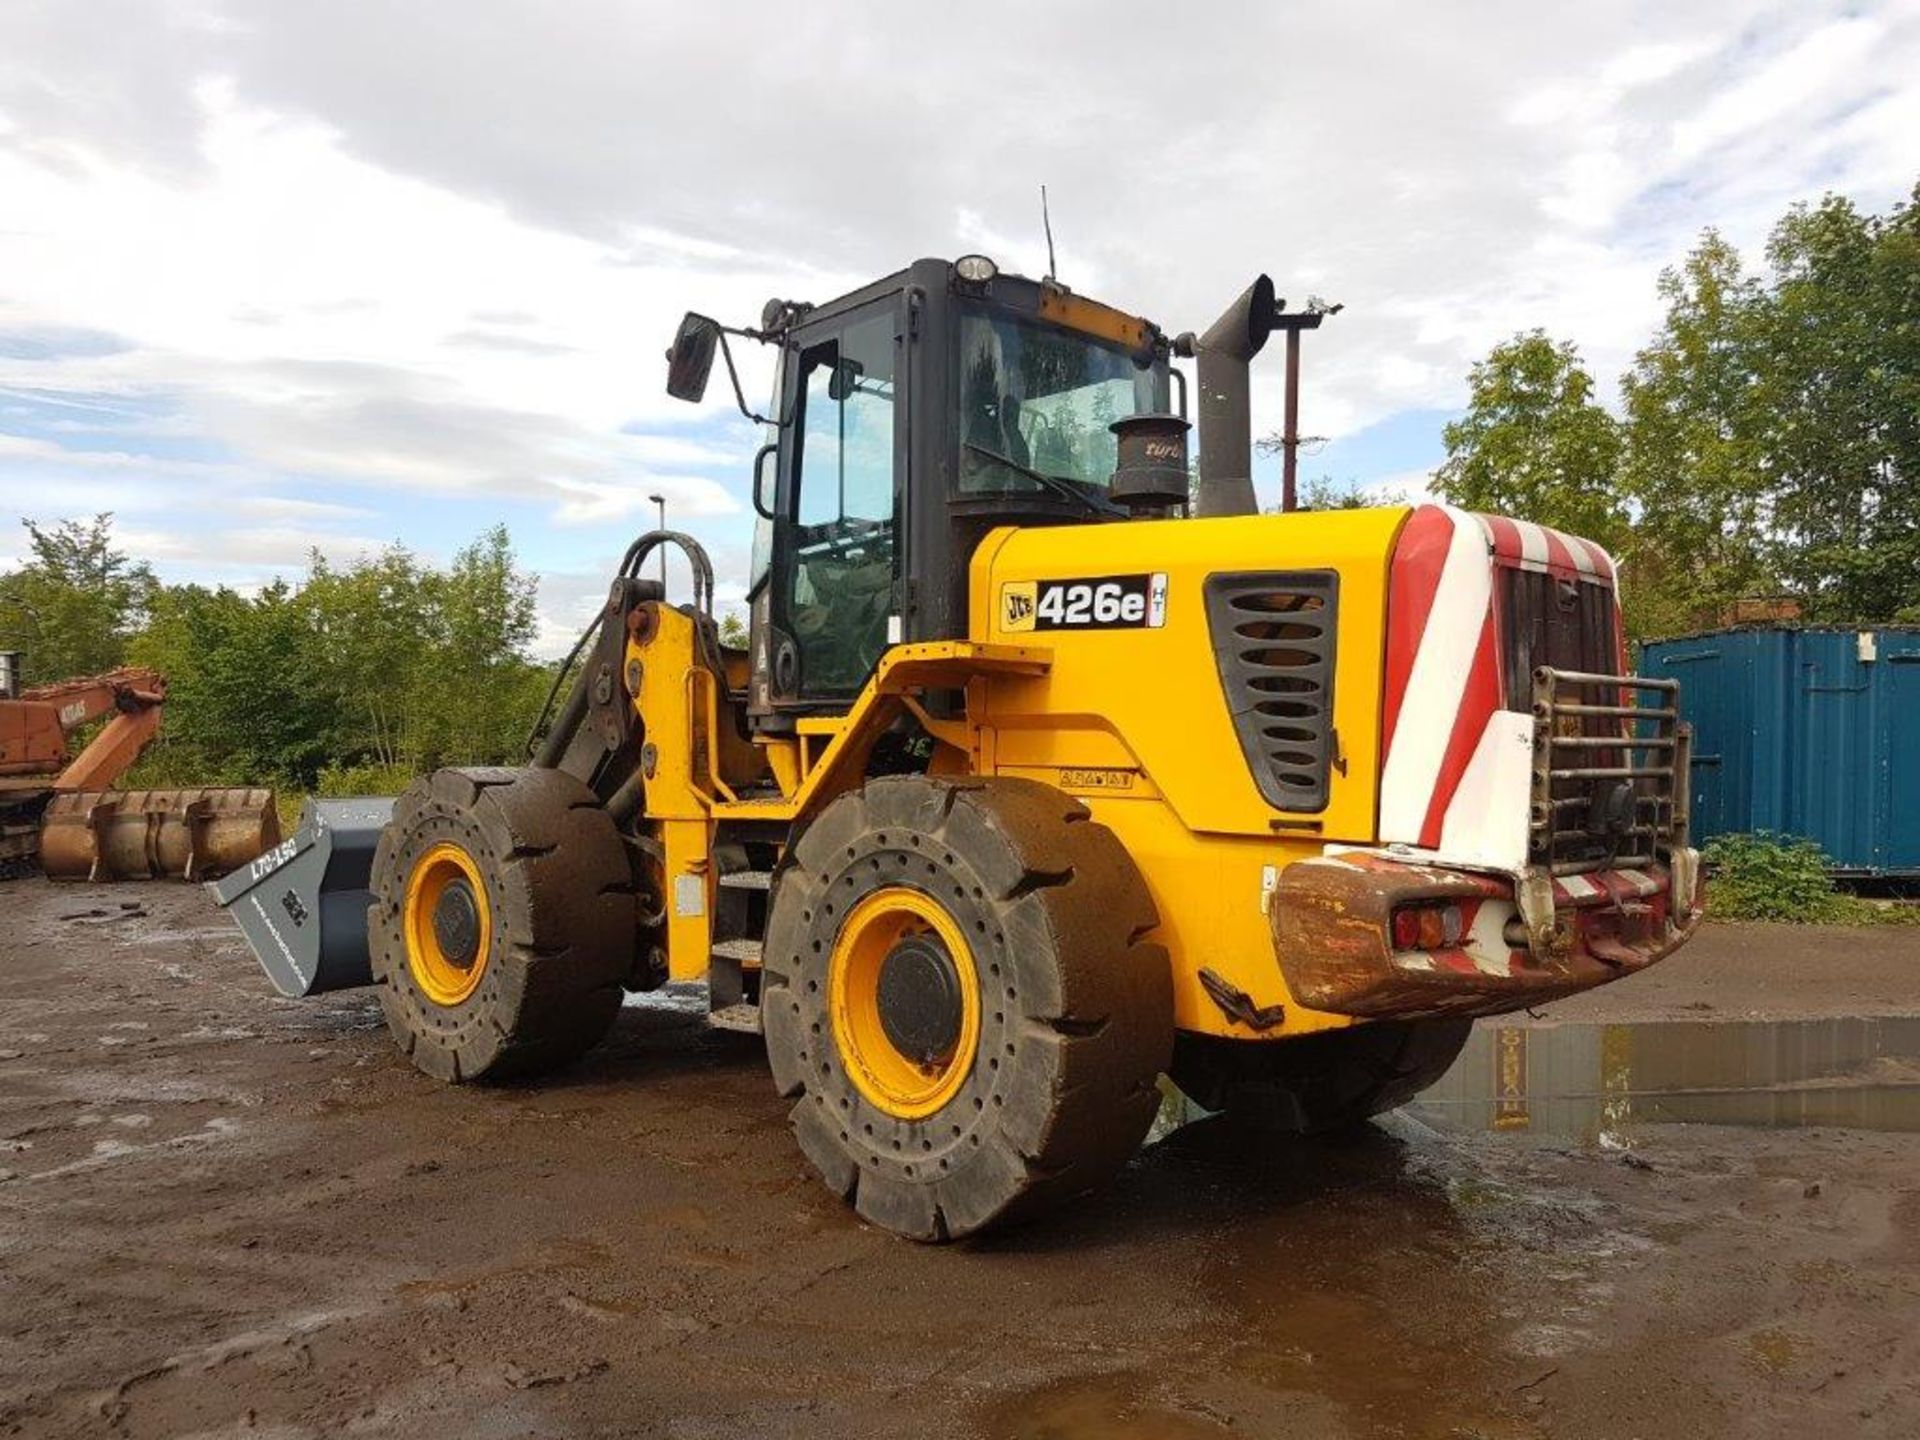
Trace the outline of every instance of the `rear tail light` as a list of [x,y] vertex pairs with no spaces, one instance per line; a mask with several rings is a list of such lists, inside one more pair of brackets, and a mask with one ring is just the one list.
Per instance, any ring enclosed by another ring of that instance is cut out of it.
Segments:
[[1398,950],[1434,950],[1459,945],[1464,933],[1464,920],[1459,906],[1452,904],[1404,906],[1393,913],[1391,930],[1394,948]]

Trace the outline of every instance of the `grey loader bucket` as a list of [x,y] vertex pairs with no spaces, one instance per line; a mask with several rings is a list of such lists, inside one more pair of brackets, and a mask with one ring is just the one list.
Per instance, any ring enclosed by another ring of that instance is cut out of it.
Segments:
[[207,886],[220,905],[230,911],[273,984],[285,996],[298,997],[372,984],[367,929],[370,872],[379,835],[392,816],[395,797],[307,800],[293,836],[246,866]]

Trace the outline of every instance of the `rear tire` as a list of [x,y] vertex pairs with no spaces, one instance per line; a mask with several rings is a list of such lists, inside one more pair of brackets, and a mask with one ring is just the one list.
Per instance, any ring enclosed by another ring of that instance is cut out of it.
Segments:
[[[444,769],[414,783],[399,801],[374,853],[368,921],[372,968],[389,1028],[400,1047],[421,1071],[453,1083],[533,1075],[564,1065],[599,1041],[618,1013],[636,936],[632,868],[617,829],[590,789],[555,769]],[[465,889],[456,907],[434,903],[456,889]]]
[[[1134,1152],[1153,1121],[1172,1040],[1171,979],[1165,950],[1142,938],[1158,920],[1138,871],[1119,841],[1079,803],[1036,781],[881,778],[834,801],[801,833],[775,883],[764,962],[762,1012],[769,1059],[800,1145],[828,1185],[873,1224],[919,1240],[949,1240],[1041,1213],[1107,1182]],[[907,1061],[894,1042],[928,1036],[921,1060]],[[902,973],[924,987],[903,1004],[892,986]]]
[[1197,1104],[1274,1134],[1322,1134],[1349,1128],[1405,1103],[1440,1079],[1456,1060],[1472,1028],[1469,1020],[1375,1021],[1282,1041],[1252,1042],[1182,1034],[1177,1041],[1170,1079]]

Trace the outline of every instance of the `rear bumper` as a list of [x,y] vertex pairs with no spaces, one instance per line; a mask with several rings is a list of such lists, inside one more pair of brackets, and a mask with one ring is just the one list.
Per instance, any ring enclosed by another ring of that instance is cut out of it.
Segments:
[[[1696,897],[1682,914],[1672,912],[1673,877],[1664,865],[1600,872],[1553,881],[1550,923],[1530,926],[1521,918],[1522,904],[1512,879],[1365,852],[1351,852],[1299,861],[1281,872],[1269,911],[1276,956],[1296,1003],[1319,1010],[1368,1018],[1493,1015],[1537,1004],[1615,980],[1660,960],[1692,936],[1701,914]],[[1456,904],[1463,919],[1459,943],[1432,949],[1396,949],[1391,918],[1398,908],[1422,904]],[[1688,851],[1680,865],[1691,871],[1695,858]],[[1689,874],[1680,888],[1684,896],[1693,889]]]

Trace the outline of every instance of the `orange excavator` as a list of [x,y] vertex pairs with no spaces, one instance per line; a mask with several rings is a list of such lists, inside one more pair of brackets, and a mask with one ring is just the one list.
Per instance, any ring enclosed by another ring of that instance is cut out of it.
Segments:
[[[280,841],[279,825],[272,792],[261,787],[119,791],[111,789],[159,732],[168,682],[151,669],[130,668],[23,689],[19,654],[0,651],[0,879],[41,867],[50,878],[93,880],[158,878],[209,879],[247,863]],[[98,723],[97,731],[73,754],[82,732]]]

